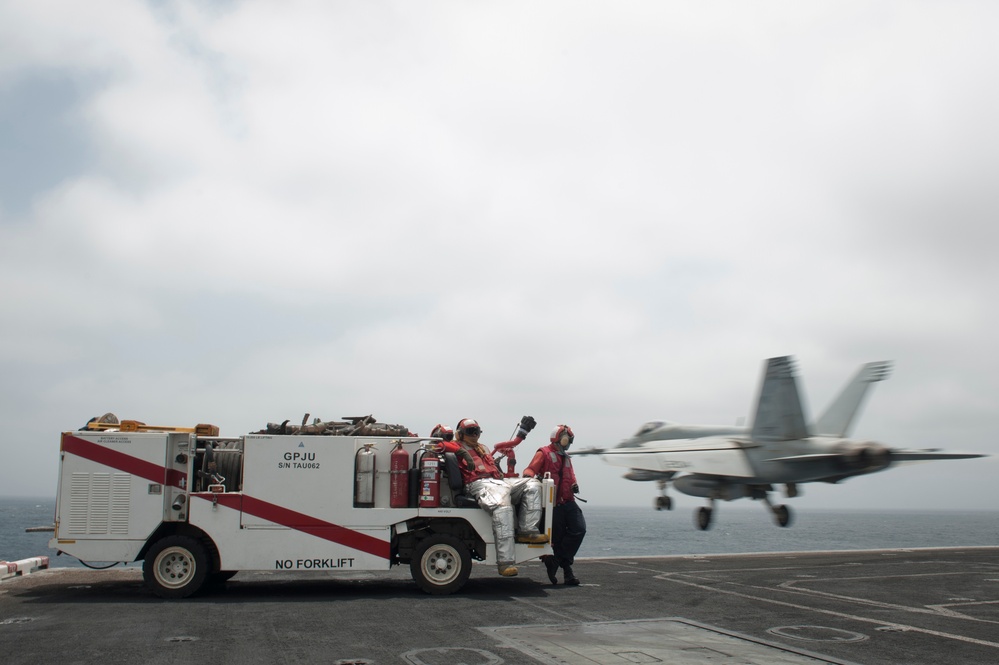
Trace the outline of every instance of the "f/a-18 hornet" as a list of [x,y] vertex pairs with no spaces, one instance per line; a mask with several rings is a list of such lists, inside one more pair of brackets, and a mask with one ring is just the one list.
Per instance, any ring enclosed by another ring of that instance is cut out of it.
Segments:
[[774,505],[768,496],[776,484],[783,484],[788,499],[800,495],[799,485],[810,482],[836,483],[849,477],[881,471],[895,463],[926,460],[977,458],[980,454],[942,452],[938,449],[910,450],[891,448],[879,443],[847,438],[859,409],[871,385],[890,376],[891,362],[866,363],[820,418],[812,424],[806,423],[796,381],[794,364],[790,356],[767,359],[752,427],[682,425],[665,421],[649,422],[615,448],[581,450],[576,455],[597,454],[610,464],[631,469],[624,477],[636,481],[657,481],[661,494],[656,500],[656,509],[672,509],[672,500],[665,492],[670,482],[680,493],[708,499],[708,505],[695,511],[696,523],[702,531],[711,525],[715,501],[748,498],[765,501],[780,526],[789,526],[792,514],[786,505]]

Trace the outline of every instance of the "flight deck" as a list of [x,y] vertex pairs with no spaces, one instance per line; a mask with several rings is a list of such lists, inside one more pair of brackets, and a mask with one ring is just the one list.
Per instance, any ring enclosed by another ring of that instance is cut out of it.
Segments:
[[582,587],[551,586],[540,563],[522,564],[519,578],[499,578],[492,566],[476,566],[463,591],[451,596],[427,596],[413,583],[405,566],[386,573],[241,573],[226,583],[185,600],[166,601],[149,594],[136,567],[95,571],[60,567],[0,583],[0,649],[9,665],[59,662],[132,663],[302,663],[447,665],[689,663],[807,663],[918,664],[999,662],[999,547],[963,548],[582,559],[574,566]]

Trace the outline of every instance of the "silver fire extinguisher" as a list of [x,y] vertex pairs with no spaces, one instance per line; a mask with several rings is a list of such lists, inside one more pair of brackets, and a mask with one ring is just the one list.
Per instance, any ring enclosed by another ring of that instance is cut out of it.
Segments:
[[375,459],[374,444],[366,443],[355,455],[355,475],[354,498],[353,504],[355,508],[374,508]]

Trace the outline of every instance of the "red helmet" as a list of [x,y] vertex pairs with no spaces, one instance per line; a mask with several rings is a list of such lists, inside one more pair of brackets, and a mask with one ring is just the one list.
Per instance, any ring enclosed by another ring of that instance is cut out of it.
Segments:
[[479,435],[483,431],[475,419],[467,418],[459,422],[455,429],[455,436],[457,440],[462,441],[465,434],[474,435]]
[[[550,443],[560,443],[564,447],[573,443],[574,439],[574,434],[571,428],[567,425],[562,424],[555,427],[550,434]],[[566,442],[562,441],[563,437],[568,437]]]
[[454,437],[454,433],[453,430],[438,423],[433,429],[430,436],[434,438],[440,438],[446,441],[452,441]]

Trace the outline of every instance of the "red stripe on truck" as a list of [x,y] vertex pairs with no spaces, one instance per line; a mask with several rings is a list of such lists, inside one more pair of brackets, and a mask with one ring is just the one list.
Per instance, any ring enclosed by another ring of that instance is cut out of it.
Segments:
[[62,440],[62,450],[82,458],[155,482],[183,489],[182,482],[187,476],[178,470],[173,469],[137,458],[132,456],[68,434],[64,434]]
[[191,495],[211,502],[217,498],[219,504],[274,523],[312,535],[316,537],[382,558],[390,559],[390,545],[387,541],[338,525],[243,494],[231,493],[222,494],[204,493],[197,493]]
[[[243,494],[237,493],[191,493],[195,496],[211,501],[217,497],[220,504],[289,528],[293,529],[370,554],[386,559],[390,558],[390,544],[383,540]],[[169,485],[181,488],[181,480],[185,478],[185,474],[102,446],[67,433],[62,436],[62,451],[155,482]]]

